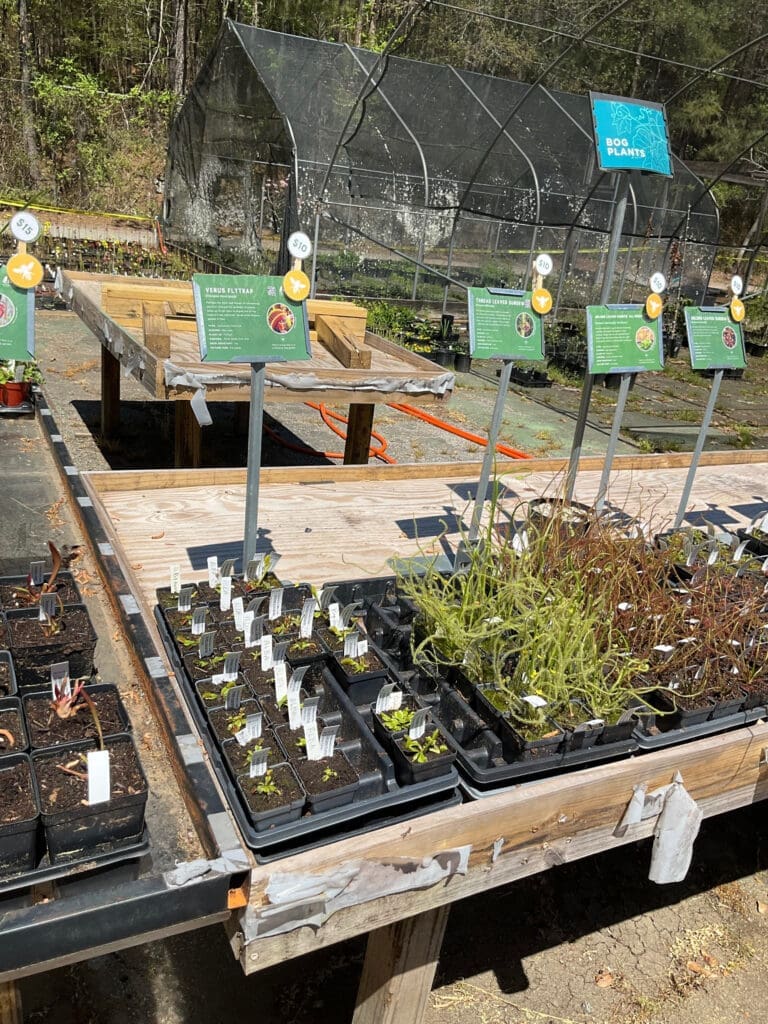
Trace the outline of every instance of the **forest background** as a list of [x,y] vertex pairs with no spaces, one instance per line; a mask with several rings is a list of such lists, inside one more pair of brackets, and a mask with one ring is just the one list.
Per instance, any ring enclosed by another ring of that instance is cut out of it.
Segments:
[[[169,125],[226,17],[269,29],[380,50],[406,10],[406,0],[91,0],[0,0],[0,99],[3,123],[0,151],[0,199],[31,200],[74,209],[153,215],[157,212],[156,178],[162,176]],[[668,108],[673,150],[681,159],[728,162],[743,151],[742,167],[768,175],[768,4],[743,5],[730,0],[631,0],[572,48],[543,84],[577,93],[595,90],[662,101],[689,86]],[[616,0],[458,0],[454,3],[431,0],[394,48],[398,54],[523,81],[533,81],[552,59],[616,5]],[[724,221],[724,241],[739,244],[748,232],[761,198],[759,191],[721,182],[714,188]],[[719,65],[728,54],[742,47],[741,52]]]

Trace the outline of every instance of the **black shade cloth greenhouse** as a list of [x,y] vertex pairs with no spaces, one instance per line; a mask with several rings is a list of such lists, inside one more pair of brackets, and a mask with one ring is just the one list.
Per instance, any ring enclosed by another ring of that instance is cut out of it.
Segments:
[[649,274],[664,267],[672,288],[701,301],[718,240],[718,210],[703,184],[677,159],[672,179],[652,175],[600,173],[596,168],[588,97],[534,88],[518,82],[256,28],[226,21],[206,62],[172,127],[169,149],[164,216],[167,238],[238,269],[269,273],[275,268],[288,193],[295,193],[300,226],[318,241],[314,270],[320,292],[442,300],[448,277],[465,285],[529,285],[532,252],[546,250],[555,255],[557,298],[578,305],[597,300],[615,202],[628,189],[622,250],[615,278],[613,301],[638,301],[646,294]]

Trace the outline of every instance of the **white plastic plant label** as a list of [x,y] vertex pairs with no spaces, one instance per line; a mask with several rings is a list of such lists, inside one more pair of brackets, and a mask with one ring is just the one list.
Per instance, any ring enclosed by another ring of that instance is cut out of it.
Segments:
[[356,658],[358,654],[359,633],[353,632],[344,637],[344,657],[351,658]]
[[396,683],[388,683],[381,687],[376,699],[375,712],[377,715],[399,709],[402,703],[402,691],[399,690]]
[[215,632],[213,631],[208,631],[201,635],[198,645],[198,654],[200,659],[206,659],[212,656],[214,648]]
[[329,624],[331,629],[338,630],[342,629],[341,612],[340,605],[336,602],[331,602],[328,607]]
[[50,664],[50,672],[52,699],[56,701],[57,693],[70,697],[71,691],[70,670],[68,661],[57,663]]
[[318,604],[314,598],[309,598],[304,601],[302,608],[300,630],[300,637],[308,639],[312,635],[314,620],[314,614]]
[[268,671],[273,668],[273,637],[269,634],[264,634],[261,641],[261,671]]
[[323,611],[328,611],[330,605],[333,600],[337,588],[333,586],[325,586],[320,592],[319,598],[320,608]]
[[264,562],[263,555],[250,560],[247,564],[245,572],[245,577],[246,581],[253,581],[258,582],[262,577],[258,574]]
[[269,750],[255,750],[252,755],[249,768],[249,772],[250,778],[262,777],[266,774]]
[[32,561],[29,565],[29,576],[33,585],[38,586],[42,585],[44,581],[45,569],[45,561]]
[[170,588],[171,594],[178,594],[181,587],[181,571],[180,564],[176,563],[169,566]]
[[360,602],[351,602],[342,609],[341,616],[341,622],[342,628],[348,628],[354,617],[358,616],[362,613],[363,607]]
[[305,750],[307,759],[313,761],[321,759],[321,751],[318,730],[318,726],[316,718],[309,722],[304,723]]
[[231,577],[234,572],[235,560],[231,558],[224,561],[219,569],[219,577],[223,579],[225,577]]
[[321,758],[331,758],[334,754],[336,738],[340,727],[337,725],[324,728],[320,736],[320,752]]
[[111,796],[110,761],[109,751],[105,750],[88,751],[87,759],[88,793],[87,799],[88,805],[92,805],[104,803],[110,800]]
[[253,598],[246,607],[246,610],[254,613],[254,615],[258,615],[262,607],[266,600],[266,595],[262,595]]
[[289,730],[294,731],[300,728],[302,723],[301,716],[301,702],[299,692],[291,693],[289,683],[289,689],[287,701],[289,720]]
[[261,737],[263,728],[263,716],[262,712],[247,714],[245,730],[249,741],[257,740]]
[[219,577],[218,574],[218,560],[216,556],[212,556],[207,559],[208,584],[211,588],[215,588],[218,582]]
[[289,645],[289,641],[281,641],[276,644],[273,639],[273,663],[276,664],[286,661],[287,651]]
[[410,725],[408,734],[410,739],[418,740],[425,734],[428,714],[428,709],[424,708],[415,712]]
[[522,700],[526,702],[531,706],[535,708],[542,708],[547,706],[547,701],[538,695],[532,694],[530,695],[523,695]]
[[239,709],[242,702],[243,694],[245,687],[242,685],[237,685],[228,689],[225,698],[225,709],[228,711],[236,711]]
[[231,605],[234,619],[235,627],[238,632],[244,632],[244,617],[245,613],[244,608],[244,602],[242,597],[237,597],[232,600]]
[[225,658],[223,670],[225,681],[229,682],[236,679],[239,671],[240,651],[227,653]]
[[287,697],[288,689],[287,666],[286,661],[281,661],[274,666],[275,699],[278,704]]
[[270,591],[269,598],[268,620],[272,621],[280,617],[282,613],[282,609],[284,592],[282,588],[276,588]]
[[191,632],[193,636],[200,636],[205,632],[207,612],[207,607],[202,606],[195,609],[193,612],[191,627]]
[[304,726],[316,721],[320,702],[320,697],[312,697],[305,700],[301,708],[301,722]]
[[231,608],[232,576],[225,576],[221,578],[220,585],[220,595],[219,606],[222,611],[227,611]]
[[39,601],[39,613],[38,615],[39,621],[44,622],[55,617],[57,609],[58,603],[56,594],[41,594]]
[[369,648],[368,637],[358,639],[357,652],[357,657],[363,657],[368,654]]
[[177,610],[181,613],[185,613],[191,610],[191,605],[194,588],[192,587],[184,587],[179,590],[177,601]]
[[[261,644],[263,639],[263,632],[264,620],[263,616],[255,616],[248,622],[246,622],[245,637],[245,644],[246,648],[252,648]],[[246,620],[249,615],[254,615],[254,612],[245,612]]]

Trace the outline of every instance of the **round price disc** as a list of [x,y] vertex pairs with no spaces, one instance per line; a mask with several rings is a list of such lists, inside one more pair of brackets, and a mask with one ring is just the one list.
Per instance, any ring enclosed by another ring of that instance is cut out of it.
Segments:
[[730,304],[730,312],[732,319],[736,322],[741,322],[745,316],[745,306],[739,297],[734,297]]
[[531,304],[534,311],[540,315],[544,315],[552,309],[553,301],[550,293],[547,289],[539,288],[532,292],[531,299]]
[[743,290],[743,282],[742,278],[738,275],[734,275],[731,280],[731,290],[736,297],[740,296]]
[[294,302],[300,302],[308,297],[310,290],[310,281],[306,274],[298,270],[291,270],[284,276],[282,286],[283,292],[288,299]]
[[312,252],[312,244],[308,236],[303,232],[297,231],[290,235],[287,242],[288,253],[295,259],[299,259],[303,260],[309,257]]
[[553,261],[551,256],[545,253],[541,253],[537,257],[534,265],[536,270],[540,275],[545,276],[549,275],[553,268]]
[[661,294],[666,288],[666,279],[663,273],[659,272],[654,272],[649,279],[650,288],[652,293]]
[[40,284],[43,278],[43,265],[33,256],[26,253],[17,253],[9,258],[6,267],[8,277],[12,284],[21,289],[31,289]]
[[32,243],[37,239],[40,233],[40,226],[36,217],[27,211],[20,211],[13,216],[10,222],[10,230],[14,237],[19,241],[27,243]]
[[652,293],[647,296],[645,307],[646,313],[650,319],[656,319],[661,313],[663,309],[663,301],[660,295],[656,293]]

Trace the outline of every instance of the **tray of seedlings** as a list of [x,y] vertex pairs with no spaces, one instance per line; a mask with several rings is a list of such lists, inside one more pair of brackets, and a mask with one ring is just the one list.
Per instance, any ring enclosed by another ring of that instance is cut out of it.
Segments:
[[366,634],[361,603],[339,603],[330,587],[315,595],[307,585],[284,586],[256,560],[242,578],[233,574],[231,563],[209,566],[209,580],[184,587],[176,576],[169,587],[157,590],[156,620],[175,673],[246,842],[262,862],[458,802],[458,776],[450,758],[446,771],[427,776],[404,774],[366,723],[359,706],[376,698],[383,686],[398,681],[391,663]]

